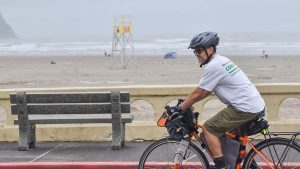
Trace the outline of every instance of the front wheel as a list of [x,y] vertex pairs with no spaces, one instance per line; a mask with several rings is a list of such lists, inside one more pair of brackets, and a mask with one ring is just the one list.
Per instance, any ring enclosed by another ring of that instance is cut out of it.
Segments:
[[[169,138],[164,138],[153,143],[145,150],[140,159],[138,169],[156,169],[161,168],[172,169],[176,168],[176,167],[173,161],[177,150],[179,148],[180,142]],[[207,159],[203,152],[193,143],[189,141],[188,149],[187,147],[185,155],[183,158],[182,164],[180,165],[180,169],[209,169],[209,164]]]
[[300,149],[299,145],[295,142],[287,139],[279,138],[273,138],[264,141],[255,146],[257,150],[258,151],[256,151],[252,149],[247,156],[244,162],[243,168],[246,169],[258,169],[262,168],[279,169],[299,169],[300,167]]

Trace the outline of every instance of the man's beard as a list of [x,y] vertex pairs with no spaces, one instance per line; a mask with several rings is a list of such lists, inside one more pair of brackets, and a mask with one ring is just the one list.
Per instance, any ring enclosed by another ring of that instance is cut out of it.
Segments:
[[198,61],[201,65],[202,64],[206,61],[202,59],[198,59]]

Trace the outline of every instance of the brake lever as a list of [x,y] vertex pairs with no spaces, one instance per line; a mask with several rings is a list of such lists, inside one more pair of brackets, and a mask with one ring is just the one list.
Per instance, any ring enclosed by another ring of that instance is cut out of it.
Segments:
[[183,101],[184,103],[184,99],[178,99],[178,101],[177,106],[179,106]]
[[167,114],[171,117],[173,115],[169,113],[172,112],[170,110],[170,106],[168,104],[166,107],[165,105],[166,113]]

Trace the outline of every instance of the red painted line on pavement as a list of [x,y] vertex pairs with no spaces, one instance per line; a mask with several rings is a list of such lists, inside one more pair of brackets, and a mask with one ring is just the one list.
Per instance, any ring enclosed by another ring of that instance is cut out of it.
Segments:
[[0,169],[136,169],[138,166],[138,162],[11,162],[7,163],[0,163]]
[[[5,163],[0,163],[0,169],[137,169],[138,165],[138,162],[9,162]],[[168,168],[169,164],[170,163],[162,162],[151,162],[145,165],[149,166],[159,166],[162,168]],[[289,165],[298,166],[295,168],[300,169],[300,163],[299,162],[295,163],[289,163]],[[184,165],[190,165],[192,166],[198,163],[193,163],[183,164]],[[263,164],[263,168],[268,168],[267,164]],[[284,169],[287,169],[292,168],[292,166],[289,166]]]

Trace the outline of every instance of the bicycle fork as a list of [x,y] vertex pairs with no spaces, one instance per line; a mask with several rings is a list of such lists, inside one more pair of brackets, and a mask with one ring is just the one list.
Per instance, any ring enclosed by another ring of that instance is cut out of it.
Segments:
[[179,169],[186,154],[186,151],[189,145],[189,141],[187,141],[183,139],[182,139],[180,143],[179,147],[176,152],[174,158],[173,162],[174,162],[175,165],[174,165],[173,169]]

